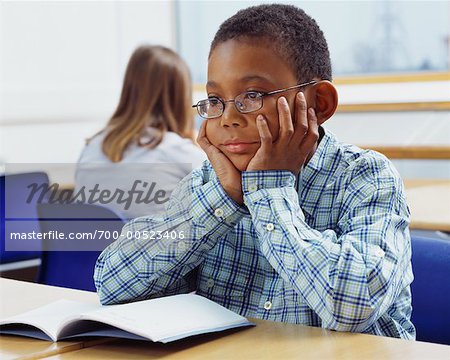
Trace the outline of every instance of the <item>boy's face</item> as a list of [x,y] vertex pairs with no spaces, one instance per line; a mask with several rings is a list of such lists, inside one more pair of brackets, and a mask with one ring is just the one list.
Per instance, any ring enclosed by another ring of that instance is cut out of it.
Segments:
[[[216,46],[211,54],[208,65],[208,75],[207,90],[208,96],[216,96],[226,101],[233,99],[238,95],[247,91],[252,91],[268,92],[289,87],[297,84],[297,78],[292,70],[267,42],[259,42],[255,39],[254,44],[244,41],[229,40]],[[260,146],[260,136],[256,124],[256,118],[258,114],[263,114],[266,118],[274,141],[278,138],[279,122],[276,100],[281,96],[285,96],[289,104],[293,118],[294,101],[297,90],[290,90],[280,94],[263,97],[263,107],[259,110],[251,113],[243,114],[237,111],[233,103],[226,103],[224,112],[221,117],[207,120],[206,129],[206,135],[210,142],[226,155],[239,171],[245,171],[248,164]]]

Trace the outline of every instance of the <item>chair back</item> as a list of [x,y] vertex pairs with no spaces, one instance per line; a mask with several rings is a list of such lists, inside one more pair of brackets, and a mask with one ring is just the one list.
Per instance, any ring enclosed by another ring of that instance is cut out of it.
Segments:
[[[28,172],[30,173],[10,174],[0,176],[0,261],[1,264],[40,258],[41,242],[38,238],[27,238],[33,234],[33,231],[36,235],[40,230],[37,215],[36,205],[39,201],[46,202],[48,197],[45,190],[49,184],[49,180],[48,175],[44,172]],[[43,186],[42,191],[36,191],[33,197],[32,186],[39,187]]]
[[412,263],[414,275],[414,280],[411,285],[412,297],[412,322],[416,326],[417,336],[417,340],[421,341],[432,342],[450,345],[450,240],[435,238],[428,238],[412,236]]
[[42,262],[37,282],[45,284],[91,291],[95,291],[93,276],[96,261],[102,250],[119,237],[125,221],[111,210],[101,206],[85,204],[42,204],[37,206],[40,220],[41,231],[51,235],[43,241]]

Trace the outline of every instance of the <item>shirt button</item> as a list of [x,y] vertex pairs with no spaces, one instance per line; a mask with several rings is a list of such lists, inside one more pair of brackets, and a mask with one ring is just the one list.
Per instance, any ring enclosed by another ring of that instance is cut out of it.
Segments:
[[184,251],[186,248],[186,243],[184,241],[180,241],[179,243],[178,241],[178,248],[180,251]]
[[250,192],[254,192],[254,191],[258,190],[258,188],[256,184],[250,184],[248,188],[248,189]]
[[384,257],[385,253],[381,248],[376,250],[376,255],[379,257]]
[[214,280],[211,278],[209,278],[206,283],[207,288],[210,288],[214,286]]
[[266,301],[264,304],[264,309],[266,310],[270,310],[272,306],[272,303],[270,301]]
[[266,226],[266,230],[269,231],[273,231],[274,229],[274,224],[272,223],[268,223]]
[[219,208],[218,208],[214,211],[214,215],[217,217],[223,217],[224,213],[223,209]]

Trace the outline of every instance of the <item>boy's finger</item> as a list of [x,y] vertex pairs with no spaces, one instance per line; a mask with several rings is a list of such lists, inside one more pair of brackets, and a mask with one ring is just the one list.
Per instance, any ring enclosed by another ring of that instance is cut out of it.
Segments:
[[213,167],[219,164],[223,158],[224,157],[221,151],[216,147],[212,144],[211,144],[206,135],[206,126],[207,120],[205,120],[201,125],[198,135],[197,140],[197,142],[206,154],[208,158],[213,166]]
[[308,124],[309,122],[308,130],[300,145],[301,151],[307,153],[305,154],[309,154],[318,140],[319,136],[317,117],[313,108],[309,108],[311,109],[308,109]]
[[206,152],[209,145],[211,145],[209,141],[206,136],[206,124],[207,120],[205,120],[201,125],[197,138],[197,142],[202,149]]
[[207,120],[202,123],[199,132],[197,139],[197,142],[206,154],[208,158],[213,166],[213,167],[220,162],[220,159],[223,155],[218,148],[211,144],[206,135],[206,126]]
[[299,144],[303,139],[308,131],[308,124],[307,105],[305,97],[303,92],[298,92],[295,99],[295,132],[293,136],[293,141]]
[[280,140],[287,145],[294,133],[294,126],[291,114],[288,103],[285,97],[280,97],[277,102],[278,111],[279,117],[279,125],[280,123],[279,136]]
[[269,128],[266,120],[264,116],[262,115],[258,115],[256,120],[257,126],[259,132],[261,143],[261,145],[260,150],[266,153],[270,152],[272,145],[272,135]]

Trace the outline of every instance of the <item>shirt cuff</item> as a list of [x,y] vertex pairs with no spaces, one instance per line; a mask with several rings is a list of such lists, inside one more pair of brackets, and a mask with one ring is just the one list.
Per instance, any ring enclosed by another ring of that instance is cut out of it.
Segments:
[[205,227],[207,231],[215,230],[214,232],[226,231],[235,226],[248,211],[245,207],[241,206],[228,196],[221,185],[218,179],[215,177],[199,188],[196,192],[194,205],[192,209],[192,213],[194,217],[194,222]]
[[242,187],[244,195],[247,195],[261,189],[279,188],[286,187],[295,187],[296,178],[292,172],[285,170],[265,170],[263,171],[247,171],[242,173]]

